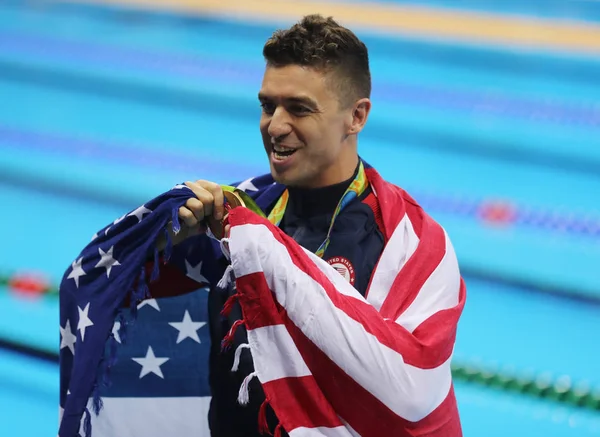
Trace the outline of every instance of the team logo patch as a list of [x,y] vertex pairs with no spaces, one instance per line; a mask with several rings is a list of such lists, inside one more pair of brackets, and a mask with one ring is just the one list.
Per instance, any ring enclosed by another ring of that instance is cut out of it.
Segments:
[[354,268],[348,259],[341,257],[334,257],[327,261],[338,273],[352,285],[354,285],[355,281],[355,272]]

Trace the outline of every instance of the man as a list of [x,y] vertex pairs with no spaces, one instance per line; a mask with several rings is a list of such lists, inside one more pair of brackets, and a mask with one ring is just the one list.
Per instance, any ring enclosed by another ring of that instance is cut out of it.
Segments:
[[[358,157],[357,138],[369,118],[371,85],[367,47],[348,29],[315,14],[286,30],[276,32],[263,47],[266,68],[259,96],[262,109],[260,130],[272,173],[239,184],[264,212],[264,218],[243,208],[226,209],[224,190],[218,183],[204,181],[188,182],[143,206],[149,217],[132,213],[137,220],[119,220],[99,234],[99,241],[89,246],[66,273],[61,288],[61,324],[75,317],[67,300],[77,299],[80,322],[89,327],[73,358],[66,358],[60,386],[72,392],[65,399],[65,414],[59,436],[70,437],[96,383],[85,368],[103,362],[102,353],[95,351],[89,342],[104,344],[119,305],[149,297],[143,287],[148,278],[150,297],[172,296],[196,290],[200,284],[177,272],[190,255],[203,266],[201,279],[210,286],[208,309],[211,340],[209,365],[211,396],[209,419],[211,437],[257,436],[268,432],[276,435],[461,436],[461,428],[451,380],[450,362],[458,321],[466,295],[452,246],[445,232],[404,191],[384,181],[378,173]],[[106,268],[105,282],[120,281],[120,289],[93,278],[89,270]],[[207,222],[213,231],[224,225],[226,238],[218,239],[207,236]],[[154,259],[146,263],[140,277],[138,269],[154,250]],[[90,434],[88,417],[83,430]]]

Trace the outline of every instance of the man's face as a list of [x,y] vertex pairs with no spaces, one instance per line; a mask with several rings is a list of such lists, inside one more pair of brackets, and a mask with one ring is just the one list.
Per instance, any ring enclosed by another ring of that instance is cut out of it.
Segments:
[[319,187],[339,182],[340,166],[348,162],[349,154],[356,154],[356,150],[344,143],[352,118],[352,108],[342,109],[338,100],[338,96],[331,86],[331,80],[327,80],[327,74],[305,67],[291,65],[282,67],[267,66],[258,98],[263,108],[260,123],[260,128],[265,149],[269,158],[272,175],[277,182],[290,186],[311,187]]

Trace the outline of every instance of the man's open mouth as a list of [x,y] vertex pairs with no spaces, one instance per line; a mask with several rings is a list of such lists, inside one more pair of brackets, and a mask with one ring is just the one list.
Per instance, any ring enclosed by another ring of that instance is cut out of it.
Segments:
[[274,145],[273,148],[273,153],[276,158],[280,159],[284,159],[290,156],[295,153],[297,149],[290,148],[283,146],[278,145]]

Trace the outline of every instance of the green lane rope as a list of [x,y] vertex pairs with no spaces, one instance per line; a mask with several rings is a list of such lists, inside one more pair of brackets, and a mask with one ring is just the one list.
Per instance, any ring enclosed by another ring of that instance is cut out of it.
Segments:
[[[499,370],[473,363],[459,362],[452,362],[452,373],[455,380],[474,384],[506,392],[511,392],[536,398],[540,398],[567,405],[593,410],[600,411],[600,386],[595,389],[585,382],[573,383],[571,377],[565,376],[554,378],[546,373],[535,374],[534,372],[520,372],[506,368]],[[12,274],[5,271],[0,273],[0,287],[11,288],[11,283],[14,278],[23,277],[22,275]],[[54,286],[48,286],[41,295],[54,300],[58,297],[58,288]]]
[[593,389],[585,380],[574,384],[569,376],[563,376],[556,378],[547,373],[536,374],[532,372],[526,373],[520,373],[515,370],[504,369],[499,371],[475,365],[462,363],[452,363],[452,372],[455,380],[473,383],[494,389],[516,393],[537,398],[541,398],[560,403],[593,410],[600,411],[600,388]]

